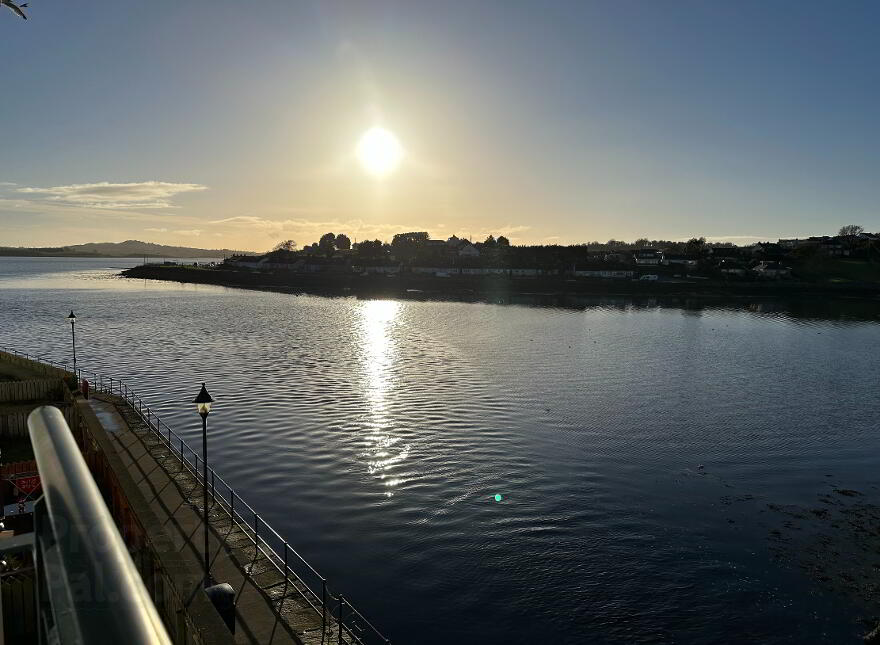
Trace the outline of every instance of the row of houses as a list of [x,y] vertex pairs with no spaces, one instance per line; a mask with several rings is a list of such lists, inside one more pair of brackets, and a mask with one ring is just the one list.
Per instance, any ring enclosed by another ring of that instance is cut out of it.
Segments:
[[875,243],[880,242],[880,234],[863,232],[853,236],[813,236],[805,238],[782,238],[778,240],[778,246],[785,251],[789,251],[797,249],[813,248],[823,255],[831,257],[843,257],[850,256],[854,246],[866,243]]
[[[406,273],[445,278],[456,276],[486,276],[523,277],[566,276],[578,278],[630,280],[654,275],[651,270],[677,278],[687,277],[687,265],[683,265],[681,273],[673,274],[676,263],[668,258],[650,265],[645,265],[641,269],[598,265],[579,267],[575,265],[567,269],[515,268],[493,267],[407,266],[402,263],[384,260],[346,262],[340,258],[301,258],[294,262],[283,263],[269,261],[268,257],[258,258],[236,257],[226,261],[227,266],[263,271],[282,271],[300,273],[352,273],[362,275],[395,275]],[[736,260],[723,259],[716,265],[723,277],[743,277],[750,276],[776,279],[791,277],[791,269],[775,261],[763,261],[751,266]],[[672,270],[661,268],[661,264],[672,266]]]

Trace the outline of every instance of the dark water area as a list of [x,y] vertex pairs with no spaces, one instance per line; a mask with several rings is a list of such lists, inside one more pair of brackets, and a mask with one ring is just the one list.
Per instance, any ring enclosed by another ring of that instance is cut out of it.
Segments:
[[[535,297],[503,304],[344,298],[327,298],[118,278],[117,272],[138,260],[0,258],[0,344],[59,360],[70,358],[68,311],[76,310],[79,365],[129,381],[172,427],[198,446],[201,422],[190,402],[204,380],[217,401],[208,423],[215,466],[265,518],[396,643],[857,643],[880,608],[856,594],[831,589],[806,572],[790,549],[780,558],[779,533],[792,518],[779,509],[812,508],[836,490],[857,490],[864,505],[878,503],[880,304],[860,301],[715,301],[602,298],[560,302]],[[795,528],[806,543],[814,526],[800,521]],[[876,553],[864,556],[865,571],[880,561]]]

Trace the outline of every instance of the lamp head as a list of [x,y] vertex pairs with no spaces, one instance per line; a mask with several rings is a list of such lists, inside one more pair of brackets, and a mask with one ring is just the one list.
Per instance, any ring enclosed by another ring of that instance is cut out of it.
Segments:
[[76,322],[76,317],[73,311],[74,310],[71,310],[69,316],[68,314],[67,318],[72,325]]
[[209,414],[213,400],[206,388],[205,383],[202,383],[201,390],[193,402],[197,404],[198,411],[201,416],[205,417]]

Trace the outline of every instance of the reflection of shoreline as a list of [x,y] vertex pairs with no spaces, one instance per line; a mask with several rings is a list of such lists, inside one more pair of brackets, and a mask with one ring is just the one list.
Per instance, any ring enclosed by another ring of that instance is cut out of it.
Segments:
[[719,309],[728,309],[772,315],[830,320],[880,321],[880,292],[876,288],[845,286],[822,286],[797,283],[682,283],[611,281],[574,281],[554,279],[500,279],[482,276],[447,278],[413,275],[402,275],[397,277],[320,274],[255,273],[227,270],[211,270],[182,267],[139,266],[122,272],[124,277],[216,285],[237,288],[328,296],[355,296],[365,298],[388,298],[408,300],[472,302],[580,309],[598,307],[626,310],[637,309],[674,308],[696,313]]

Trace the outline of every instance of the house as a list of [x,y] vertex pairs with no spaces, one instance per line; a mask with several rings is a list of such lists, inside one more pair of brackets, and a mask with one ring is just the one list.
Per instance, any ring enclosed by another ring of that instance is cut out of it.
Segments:
[[615,251],[612,251],[604,255],[604,261],[609,263],[620,264],[631,264],[633,257],[630,252],[622,250]]
[[458,249],[458,253],[459,257],[471,258],[475,258],[480,256],[480,251],[472,244],[468,240],[463,240],[459,245]]
[[[766,242],[759,242],[751,247],[751,254],[757,257],[779,257],[785,253],[783,249],[779,244]],[[802,246],[809,244],[806,240],[801,242],[805,242],[799,246]]]
[[633,255],[636,265],[660,265],[663,260],[663,252],[657,249],[644,248],[636,251]]
[[734,260],[739,258],[741,251],[738,247],[730,246],[720,246],[718,247],[710,247],[709,252],[714,260]]
[[665,254],[664,252],[663,264],[668,266],[671,265],[696,266],[698,263],[698,258],[692,256],[673,254]]
[[761,262],[752,269],[758,276],[768,278],[776,278],[774,279],[790,277],[791,273],[791,268],[783,266],[777,262]]
[[838,237],[826,238],[821,241],[818,246],[819,252],[824,255],[830,257],[838,257],[847,256],[850,254],[850,250],[845,245],[842,238]]
[[747,267],[743,264],[735,260],[722,260],[718,266],[721,274],[728,276],[736,276],[741,277],[747,275]]

